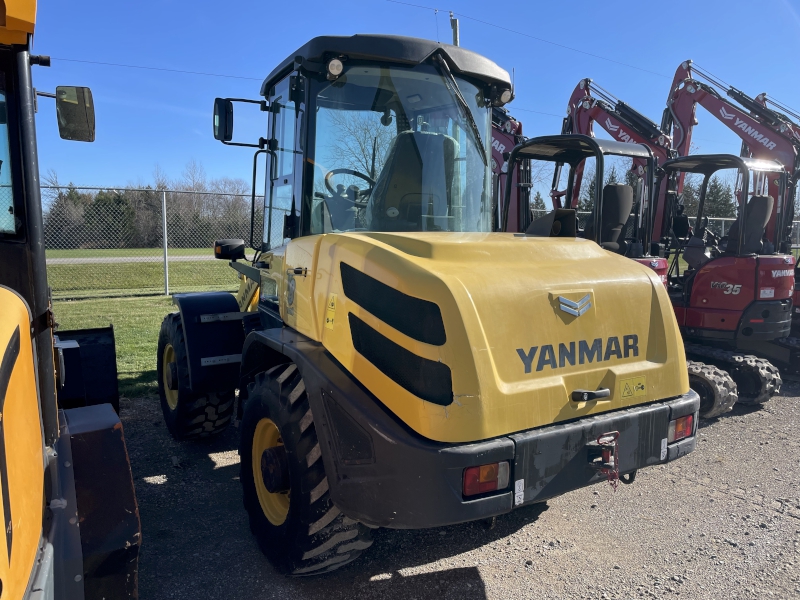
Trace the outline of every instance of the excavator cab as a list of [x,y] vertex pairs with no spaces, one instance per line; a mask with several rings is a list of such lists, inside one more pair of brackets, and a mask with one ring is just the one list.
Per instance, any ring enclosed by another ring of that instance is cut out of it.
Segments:
[[[788,177],[782,166],[772,161],[764,161],[727,155],[697,155],[668,161],[662,168],[661,177],[676,180],[679,176],[690,173],[702,176],[697,207],[697,212],[692,225],[683,196],[674,206],[674,215],[664,236],[671,240],[668,250],[672,258],[670,274],[676,278],[672,286],[673,292],[686,293],[687,278],[694,276],[699,268],[712,259],[723,256],[740,257],[773,255],[779,240],[767,238],[767,225],[773,212],[774,199],[767,194],[766,186],[768,181],[776,181],[782,188],[787,185]],[[720,231],[721,235],[709,228],[709,213],[714,209],[708,205],[716,199],[708,192],[713,180],[734,169],[736,174],[736,197],[739,208],[736,218],[731,222],[727,232]],[[679,257],[688,265],[687,273],[681,275]],[[779,211],[779,218],[792,218],[784,206]],[[773,238],[778,235],[775,227]]]
[[[668,241],[666,252],[669,260],[668,291],[687,345],[687,357],[721,366],[738,365],[730,371],[738,388],[740,403],[758,404],[766,401],[780,386],[780,377],[776,368],[761,356],[783,364],[791,364],[794,349],[781,341],[789,335],[791,320],[791,298],[794,286],[794,261],[791,256],[777,253],[780,232],[791,217],[790,208],[780,201],[788,183],[788,174],[778,162],[728,155],[693,155],[670,160],[663,164],[657,188],[665,179],[668,189],[674,189],[678,180],[689,173],[701,177],[695,217],[689,217],[685,190],[682,198],[667,193],[666,209],[672,209],[673,217],[664,219],[665,226],[660,237]],[[735,184],[731,201],[738,206],[738,214],[725,231],[710,226],[710,213],[719,202],[720,179],[730,172],[735,173]],[[767,192],[769,185],[779,190],[777,208],[775,199]],[[742,368],[737,356],[746,358],[754,364]],[[777,227],[768,227],[772,215],[777,215]]]
[[[645,165],[643,173],[654,173],[655,162],[652,152],[645,146],[598,139],[586,135],[572,134],[533,138],[517,146],[509,158],[508,171],[512,172],[518,162],[533,161],[545,161],[555,163],[555,171],[550,195],[554,202],[554,211],[532,221],[524,232],[529,235],[563,237],[576,236],[594,241],[608,251],[636,258],[642,258],[650,236],[650,212],[652,188],[646,177],[642,177],[636,186],[605,180],[605,163],[614,158],[629,158]],[[592,208],[582,231],[578,226],[576,209],[580,198],[594,195],[588,199]],[[504,223],[508,226],[511,203],[511,186],[507,186],[504,204]],[[585,168],[588,160],[594,161],[593,175],[584,181]],[[557,189],[563,181],[562,172],[564,167],[569,167],[565,190]],[[565,226],[566,218],[574,220],[573,226]],[[529,208],[522,208],[520,212],[527,212]],[[586,187],[582,194],[582,184]]]

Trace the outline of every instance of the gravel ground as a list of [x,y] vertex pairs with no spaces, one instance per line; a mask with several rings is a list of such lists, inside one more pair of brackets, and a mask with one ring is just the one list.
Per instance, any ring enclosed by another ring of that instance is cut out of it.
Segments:
[[492,529],[481,523],[418,531],[376,530],[373,545],[357,562],[321,578],[289,579],[276,573],[258,549],[248,529],[238,479],[237,430],[233,428],[210,443],[177,443],[166,433],[157,399],[123,400],[122,414],[143,524],[139,593],[143,600],[166,598],[284,599],[407,598],[421,599],[592,598],[800,598],[800,385],[785,382],[783,394],[760,409],[738,408],[720,419],[701,423],[697,451],[678,462],[642,471],[633,486],[620,485],[615,494],[605,482],[498,518]]

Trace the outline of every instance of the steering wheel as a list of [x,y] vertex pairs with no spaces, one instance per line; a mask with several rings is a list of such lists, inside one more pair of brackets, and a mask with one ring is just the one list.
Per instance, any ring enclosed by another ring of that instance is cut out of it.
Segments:
[[334,175],[343,174],[347,174],[355,176],[367,182],[371,186],[364,191],[358,190],[357,194],[358,198],[369,195],[371,192],[375,182],[372,178],[365,174],[351,169],[343,168],[329,170],[325,175],[324,180],[325,186],[332,195],[338,195],[338,193],[333,187],[330,180]]

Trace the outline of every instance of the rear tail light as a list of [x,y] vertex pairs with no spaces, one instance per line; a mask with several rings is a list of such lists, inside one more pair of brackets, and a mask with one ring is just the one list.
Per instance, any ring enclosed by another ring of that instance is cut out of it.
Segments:
[[689,437],[693,434],[694,415],[688,415],[669,422],[668,441],[670,444],[683,439]]
[[498,490],[502,490],[508,487],[509,479],[509,464],[506,460],[502,462],[465,468],[463,475],[463,496],[472,496]]

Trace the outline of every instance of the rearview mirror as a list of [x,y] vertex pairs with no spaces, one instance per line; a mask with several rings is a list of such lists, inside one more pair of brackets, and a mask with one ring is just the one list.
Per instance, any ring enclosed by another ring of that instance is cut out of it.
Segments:
[[95,141],[95,116],[93,100],[91,91],[88,87],[58,86],[56,90],[56,110],[60,137],[67,140],[91,142]]
[[232,140],[233,134],[233,104],[231,100],[220,98],[216,98],[214,104],[214,139],[224,142],[228,142]]

